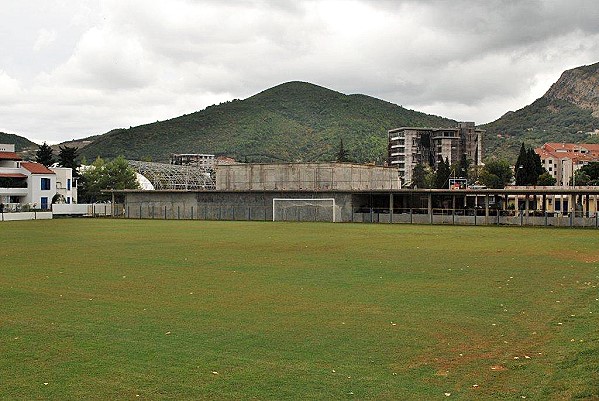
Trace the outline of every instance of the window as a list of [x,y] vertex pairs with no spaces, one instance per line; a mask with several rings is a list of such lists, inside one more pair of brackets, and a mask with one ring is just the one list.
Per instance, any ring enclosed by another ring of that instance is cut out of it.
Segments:
[[41,190],[50,190],[50,179],[48,178],[41,178]]
[[47,210],[48,208],[48,197],[41,197],[41,209],[43,210]]
[[71,190],[71,179],[67,179],[67,190]]
[[71,198],[69,197],[67,197],[66,202],[68,204],[72,203],[71,202]]

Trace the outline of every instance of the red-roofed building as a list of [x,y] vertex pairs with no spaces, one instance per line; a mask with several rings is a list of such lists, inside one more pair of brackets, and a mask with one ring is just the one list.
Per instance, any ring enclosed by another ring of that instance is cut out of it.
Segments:
[[47,167],[41,164],[33,162],[21,162],[20,165],[32,174],[56,174],[51,170],[47,168]]
[[599,144],[583,144],[561,143],[546,143],[542,146],[534,151],[540,156],[543,167],[557,180],[557,185],[562,186],[569,186],[574,172],[590,162],[599,162]]
[[34,208],[45,210],[50,208],[53,199],[62,198],[65,203],[76,203],[76,186],[72,179],[72,170],[68,168],[49,168],[39,163],[24,161],[15,153],[14,145],[0,144],[0,202],[2,210],[17,209],[27,204]]

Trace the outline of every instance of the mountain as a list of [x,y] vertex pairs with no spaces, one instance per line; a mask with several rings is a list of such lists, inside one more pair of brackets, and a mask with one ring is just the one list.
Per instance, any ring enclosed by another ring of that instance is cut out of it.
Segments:
[[573,142],[598,143],[599,139],[594,130],[599,130],[599,62],[565,71],[543,96],[531,104],[517,111],[507,113],[497,120],[481,127],[487,130],[485,141],[486,154],[514,161],[522,141],[529,146],[539,146],[546,142]]
[[230,156],[242,161],[262,162],[279,161],[334,161],[341,138],[351,160],[358,162],[381,162],[386,158],[388,129],[403,126],[456,126],[456,121],[406,109],[400,106],[365,95],[347,95],[306,82],[288,82],[269,89],[243,100],[235,100],[208,107],[204,110],[168,120],[126,129],[116,129],[98,137],[79,151],[88,161],[100,157],[113,157],[122,155],[129,159],[167,161],[171,153],[204,153]]
[[32,148],[36,148],[37,150],[38,145],[24,137],[17,135],[0,132],[0,143],[7,144],[15,144],[15,150],[18,152]]
[[18,135],[0,132],[0,143],[7,144],[15,144],[15,149],[19,156],[25,160],[32,160],[35,158],[35,154],[38,148],[38,145],[26,138]]

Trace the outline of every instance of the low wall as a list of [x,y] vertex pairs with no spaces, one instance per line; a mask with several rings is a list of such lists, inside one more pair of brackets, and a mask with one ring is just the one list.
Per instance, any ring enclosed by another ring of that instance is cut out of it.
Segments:
[[12,221],[33,220],[43,220],[52,219],[53,215],[52,212],[15,212],[13,213],[0,213],[0,221]]
[[105,203],[98,203],[96,204],[52,204],[52,213],[55,215],[73,215],[90,216],[94,215],[101,216],[112,216],[112,205]]

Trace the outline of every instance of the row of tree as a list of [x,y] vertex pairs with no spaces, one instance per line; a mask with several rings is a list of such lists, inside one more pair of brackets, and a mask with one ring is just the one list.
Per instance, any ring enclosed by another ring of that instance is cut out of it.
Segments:
[[79,203],[91,203],[109,200],[110,195],[101,192],[108,189],[122,190],[123,189],[136,189],[140,186],[137,181],[135,172],[123,157],[118,157],[110,161],[106,161],[99,157],[90,165],[86,166],[82,169],[78,157],[78,147],[59,146],[59,151],[58,158],[55,158],[53,148],[45,143],[38,147],[35,161],[49,167],[56,163],[58,166],[72,169],[72,175],[77,178],[78,200]]
[[[477,166],[470,166],[470,162],[463,156],[459,163],[450,166],[448,160],[439,163],[436,171],[422,164],[417,164],[413,170],[412,185],[418,188],[448,188],[450,177],[467,179],[468,183],[482,185],[488,188],[499,189],[511,184],[515,179],[515,185],[539,185],[548,186],[555,185],[556,181],[542,166],[540,156],[536,154],[532,148],[527,149],[523,143],[514,170],[506,160],[489,160],[481,169]],[[585,172],[577,172],[576,182],[586,186],[585,182],[593,182],[595,171],[589,167]],[[599,167],[597,172],[599,176]]]
[[599,185],[599,162],[592,162],[582,167],[576,171],[573,178],[570,183],[572,185]]
[[78,169],[80,165],[78,161],[78,147],[59,146],[59,151],[58,158],[55,158],[53,148],[45,143],[39,146],[36,152],[36,162],[42,164],[47,167],[49,167],[56,163],[62,167],[71,168],[73,172],[73,177],[79,177]]

